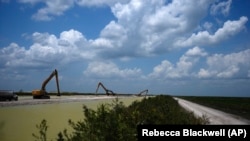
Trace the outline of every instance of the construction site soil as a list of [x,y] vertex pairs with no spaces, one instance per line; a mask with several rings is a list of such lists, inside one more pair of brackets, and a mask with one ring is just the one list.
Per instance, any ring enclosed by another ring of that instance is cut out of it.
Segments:
[[[1,101],[0,103],[0,107],[18,106],[27,105],[47,104],[61,103],[70,102],[77,102],[93,100],[113,99],[117,97],[115,96],[97,95],[86,95],[88,96],[82,95],[74,95],[70,96],[50,96],[50,99],[33,99],[33,97],[31,96],[19,96],[18,101]],[[119,98],[124,98],[129,96],[119,96]]]

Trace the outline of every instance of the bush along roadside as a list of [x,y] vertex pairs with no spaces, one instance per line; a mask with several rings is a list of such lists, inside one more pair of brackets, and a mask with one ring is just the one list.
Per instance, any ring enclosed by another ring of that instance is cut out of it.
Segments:
[[[203,118],[199,118],[195,117],[193,113],[186,111],[178,105],[177,101],[170,96],[164,95],[157,95],[159,96],[145,98],[140,101],[135,101],[130,105],[126,107],[117,97],[111,104],[102,104],[98,106],[96,110],[91,109],[83,105],[83,111],[84,115],[83,120],[75,122],[69,119],[69,125],[73,128],[73,132],[69,133],[65,130],[58,133],[57,141],[117,141],[137,141],[136,133],[137,135],[137,125],[142,124],[198,124],[196,125],[206,124],[206,122]],[[40,135],[33,134],[36,140],[46,141],[46,135],[47,127],[45,118],[39,125],[35,126],[38,128]]]

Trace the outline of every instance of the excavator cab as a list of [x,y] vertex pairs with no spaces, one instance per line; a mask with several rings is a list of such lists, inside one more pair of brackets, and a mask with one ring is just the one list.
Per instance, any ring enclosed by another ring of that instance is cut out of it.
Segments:
[[100,82],[99,82],[97,86],[96,93],[97,93],[100,86],[103,88],[106,93],[106,95],[109,95],[107,96],[112,95],[116,95],[113,91],[108,89]]
[[57,96],[60,96],[60,91],[59,87],[58,74],[57,70],[55,69],[45,81],[44,81],[40,90],[34,90],[32,91],[33,99],[50,99],[50,97],[46,91],[46,86],[49,81],[55,76],[56,77],[57,91],[57,93],[58,91]]

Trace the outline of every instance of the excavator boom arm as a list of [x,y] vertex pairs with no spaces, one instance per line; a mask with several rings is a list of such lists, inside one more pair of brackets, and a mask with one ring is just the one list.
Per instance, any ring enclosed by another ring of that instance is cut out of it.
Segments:
[[109,90],[100,82],[99,82],[97,87],[96,92],[97,93],[100,86],[103,88],[107,95],[111,94],[114,95],[116,94],[112,91],[110,90]]
[[105,90],[106,93],[108,91],[108,89],[106,89],[104,85],[100,82],[99,82],[97,87],[96,92],[97,93],[100,86]]
[[146,96],[148,92],[148,89],[142,91],[138,94],[136,95],[141,96],[144,92]]
[[55,76],[56,78],[57,91],[59,96],[60,96],[59,82],[58,79],[58,73],[56,69],[55,69],[45,81],[43,82],[41,90],[45,90],[44,91],[46,90],[46,86],[51,79]]

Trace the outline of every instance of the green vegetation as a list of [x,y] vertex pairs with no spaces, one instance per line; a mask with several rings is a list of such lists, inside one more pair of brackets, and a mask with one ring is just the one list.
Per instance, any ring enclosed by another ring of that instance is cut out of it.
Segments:
[[233,114],[240,116],[243,118],[248,119],[250,120],[250,97],[213,97],[203,96],[205,97],[197,96],[177,96],[179,97],[187,100],[192,101],[199,104],[206,106]]
[[32,136],[38,140],[45,141],[47,140],[47,134],[46,133],[48,128],[47,123],[48,122],[44,119],[43,119],[40,124],[41,125],[36,125],[36,127],[39,131],[39,136],[33,133],[32,132]]
[[[202,118],[196,118],[192,112],[188,112],[180,107],[177,102],[171,96],[161,95],[157,95],[159,96],[145,98],[140,101],[134,101],[130,106],[126,106],[116,98],[111,104],[102,104],[98,106],[96,110],[91,109],[84,105],[83,106],[83,111],[84,115],[81,121],[74,122],[69,119],[69,124],[73,129],[73,133],[68,133],[66,129],[63,131],[58,133],[57,141],[82,141],[86,140],[97,141],[128,141],[133,141],[137,140],[136,136],[137,132],[137,125],[142,124],[205,124],[208,122]],[[47,128],[48,127],[45,119],[38,125],[37,125],[40,135],[33,134],[34,138],[44,141],[46,140],[46,136]]]

